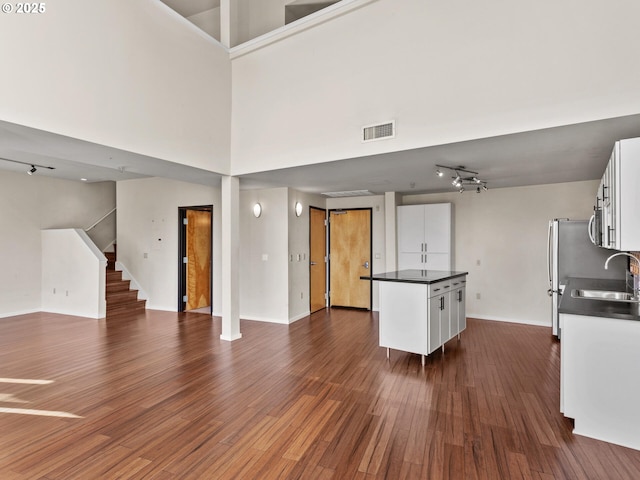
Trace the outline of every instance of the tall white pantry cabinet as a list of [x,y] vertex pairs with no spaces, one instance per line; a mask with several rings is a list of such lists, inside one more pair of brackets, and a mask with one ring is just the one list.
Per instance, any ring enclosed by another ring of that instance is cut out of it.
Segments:
[[452,203],[442,203],[438,204],[397,206],[397,228],[398,270],[413,269],[450,271],[452,267]]

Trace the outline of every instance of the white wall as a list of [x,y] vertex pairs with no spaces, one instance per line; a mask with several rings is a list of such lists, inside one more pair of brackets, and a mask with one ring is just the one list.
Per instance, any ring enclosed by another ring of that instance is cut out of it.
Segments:
[[[326,209],[372,208],[372,243],[373,257],[371,260],[371,273],[381,273],[386,271],[385,224],[385,197],[382,195],[375,196],[352,197],[340,198],[327,198],[326,205]],[[378,310],[379,306],[379,300],[378,289],[375,282],[373,282],[373,291],[372,306],[373,310]]]
[[[309,225],[310,217],[309,210],[310,206],[324,209],[326,204],[326,198],[319,195],[308,194],[292,189],[288,189],[288,201],[286,206],[288,214],[289,229],[288,234],[289,268],[288,272],[289,312],[289,322],[295,321],[310,314],[310,234]],[[301,217],[296,217],[294,209],[296,202],[300,202],[303,207]]]
[[[275,188],[271,189],[240,191],[240,318],[279,323],[288,323],[289,314],[288,301],[288,218],[287,212],[288,188]],[[262,207],[262,215],[257,219],[253,214],[253,206],[257,201]]]
[[0,171],[0,266],[0,317],[9,316],[41,310],[41,229],[60,228],[87,228],[115,205],[115,184],[111,182],[89,184]]
[[213,205],[213,254],[212,259],[213,313],[219,316],[221,312],[221,237],[220,192],[219,188],[193,184],[160,178],[149,178],[117,182],[117,202],[118,206],[117,227],[118,262],[122,263],[148,295],[147,308],[160,310],[177,311],[178,305],[178,235],[179,231],[178,218],[178,207]]
[[[240,317],[245,319],[287,324],[300,319],[309,314],[309,206],[325,208],[325,198],[318,195],[309,194],[286,188],[273,189],[250,190],[240,191]],[[263,206],[262,216],[255,218],[252,208],[257,201]],[[301,217],[295,217],[294,206],[298,200],[304,206]]]
[[591,214],[598,181],[588,181],[548,185],[497,189],[490,189],[479,194],[472,192],[403,196],[403,204],[414,204],[452,202],[454,212],[455,270],[469,272],[467,287],[467,316],[479,318],[545,325],[551,326],[550,310],[551,306],[547,291],[548,287],[546,250],[548,221],[553,218],[588,219]]
[[109,0],[61,0],[47,6],[47,12],[36,15],[3,14],[0,32],[0,55],[3,65],[0,81],[0,119],[10,122],[222,173],[229,172],[230,112],[231,77],[229,56],[222,46],[199,29],[157,0],[132,0],[125,2]]
[[[232,96],[232,174],[239,174],[441,144],[640,113],[640,62],[635,62],[640,35],[636,20],[640,15],[640,2],[617,0],[607,2],[572,0],[556,3],[487,1],[436,2],[429,0],[379,0],[340,17],[232,60],[233,89]],[[396,119],[396,138],[364,144],[360,142],[361,126]],[[594,24],[602,34],[594,36]]]
[[105,318],[106,314],[105,288],[106,284],[106,271],[107,259],[95,245],[83,230],[77,229],[57,229],[41,231],[42,247],[42,310],[46,312],[87,317],[96,319]]

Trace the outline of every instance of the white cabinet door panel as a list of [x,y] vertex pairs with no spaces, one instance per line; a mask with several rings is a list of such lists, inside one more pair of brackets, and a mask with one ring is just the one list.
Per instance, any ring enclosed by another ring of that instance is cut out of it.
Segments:
[[429,347],[427,353],[431,353],[441,346],[440,341],[440,320],[439,322],[441,307],[441,296],[430,297],[428,302],[429,308],[429,320],[428,343]]
[[429,253],[446,253],[450,252],[451,242],[450,234],[451,212],[451,204],[433,204],[431,205],[425,205],[425,235],[426,251]]
[[423,269],[427,268],[423,265],[422,260],[424,258],[424,254],[416,253],[410,253],[402,252],[398,254],[398,270],[413,269]]
[[403,206],[397,209],[398,239],[398,252],[424,252],[424,233],[425,223],[423,205],[411,205],[409,206]]

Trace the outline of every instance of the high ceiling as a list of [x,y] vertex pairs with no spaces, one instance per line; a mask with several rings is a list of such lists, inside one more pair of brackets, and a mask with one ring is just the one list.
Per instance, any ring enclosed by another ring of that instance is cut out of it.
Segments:
[[[435,165],[462,166],[474,171],[493,188],[597,179],[601,176],[615,140],[640,136],[640,114],[574,125],[364,157],[340,160],[319,164],[239,175],[241,189],[288,187],[311,193],[354,190],[368,190],[374,193],[393,191],[401,193],[439,192],[452,190],[450,177],[437,178]],[[54,170],[38,168],[37,175],[88,182],[113,181],[155,176],[215,186],[221,184],[219,174],[170,162],[0,121],[0,170],[26,173],[31,164],[54,167]],[[220,0],[161,0],[168,6],[187,17],[218,7]]]

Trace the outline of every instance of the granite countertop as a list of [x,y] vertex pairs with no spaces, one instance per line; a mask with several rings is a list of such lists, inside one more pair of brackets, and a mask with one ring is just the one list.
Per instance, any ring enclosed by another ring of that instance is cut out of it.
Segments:
[[594,299],[574,298],[571,295],[571,291],[575,289],[583,289],[617,291],[625,292],[630,290],[626,289],[625,280],[615,280],[580,278],[569,278],[560,302],[558,311],[562,314],[569,314],[632,320],[640,321],[640,304],[616,301],[610,301]]
[[469,272],[430,270],[405,270],[389,272],[374,274],[370,276],[362,276],[359,278],[365,280],[384,281],[410,283],[429,284],[458,277],[466,276]]

